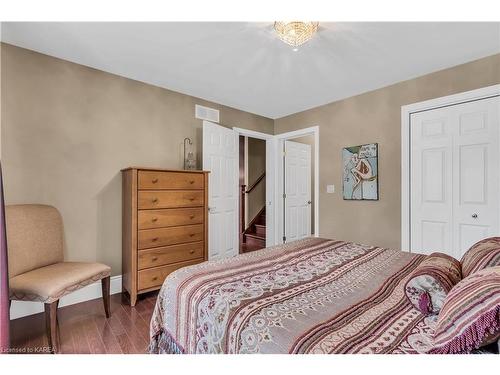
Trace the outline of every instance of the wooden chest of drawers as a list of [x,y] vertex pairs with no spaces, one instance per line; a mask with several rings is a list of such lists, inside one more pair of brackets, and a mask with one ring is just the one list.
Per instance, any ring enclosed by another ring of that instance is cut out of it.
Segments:
[[122,250],[122,274],[123,290],[129,293],[131,306],[135,305],[138,294],[158,289],[169,274],[179,268],[207,260],[208,172],[198,171],[180,171],[132,167],[122,170],[123,204],[122,223],[123,227]]

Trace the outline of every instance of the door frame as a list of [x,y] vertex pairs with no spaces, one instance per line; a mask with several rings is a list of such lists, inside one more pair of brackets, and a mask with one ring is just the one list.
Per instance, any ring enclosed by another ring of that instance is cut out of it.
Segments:
[[500,96],[500,84],[494,85],[459,93],[402,106],[401,109],[401,248],[406,251],[411,252],[411,240],[410,236],[411,226],[411,187],[410,154],[411,150],[410,127],[410,118],[412,114],[420,112],[458,104],[466,102],[475,101],[492,97]]
[[[314,135],[314,203],[314,237],[319,237],[319,208],[319,126],[312,126],[292,131],[278,134],[274,136],[275,142],[275,161],[282,160],[284,143],[287,140],[291,140],[309,135]],[[283,214],[284,207],[283,200],[284,188],[283,184],[284,178],[284,172],[283,163],[276,163],[276,171],[274,183],[275,187],[275,199],[276,204],[275,227],[275,244],[282,244],[284,231]]]
[[[265,205],[266,209],[266,247],[276,244],[275,238],[275,216],[276,214],[274,210],[275,204],[274,205],[275,195],[275,174],[276,170],[275,165],[275,147],[276,141],[274,135],[236,127],[231,128],[239,135],[252,138],[260,139],[266,141],[266,201]],[[238,215],[241,215],[240,210],[238,206]]]

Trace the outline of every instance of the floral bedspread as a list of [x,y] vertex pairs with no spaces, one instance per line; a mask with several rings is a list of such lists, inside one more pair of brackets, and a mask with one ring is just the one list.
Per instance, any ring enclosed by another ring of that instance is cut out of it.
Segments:
[[207,262],[177,270],[165,280],[158,297],[150,328],[151,343],[149,349],[151,353],[423,353],[429,350],[434,319],[422,316],[405,298],[404,287],[410,273],[426,256],[396,250],[320,238],[308,238],[216,262]]

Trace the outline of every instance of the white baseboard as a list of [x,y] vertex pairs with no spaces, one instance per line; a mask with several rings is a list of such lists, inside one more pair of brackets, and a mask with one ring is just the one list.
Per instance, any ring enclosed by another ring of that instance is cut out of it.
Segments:
[[[60,299],[59,307],[66,306],[94,299],[101,298],[102,296],[101,282],[99,280],[98,282],[88,285],[80,289],[65,296]],[[44,303],[38,302],[12,301],[10,312],[10,318],[11,320],[39,313],[44,311]],[[116,276],[112,276],[110,280],[110,294],[120,293],[122,289],[122,278],[121,274]]]

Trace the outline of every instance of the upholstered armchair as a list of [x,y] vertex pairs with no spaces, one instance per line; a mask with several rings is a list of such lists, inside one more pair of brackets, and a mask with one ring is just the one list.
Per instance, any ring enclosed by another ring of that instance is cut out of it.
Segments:
[[59,299],[65,295],[92,283],[101,280],[104,306],[106,317],[110,316],[109,296],[110,292],[110,267],[101,263],[65,262],[63,254],[63,225],[61,216],[57,209],[51,206],[30,204],[28,205],[16,205],[6,206],[6,225],[7,233],[10,300],[44,302],[45,309],[46,330],[50,349],[54,354],[58,349],[57,318],[57,310]]

